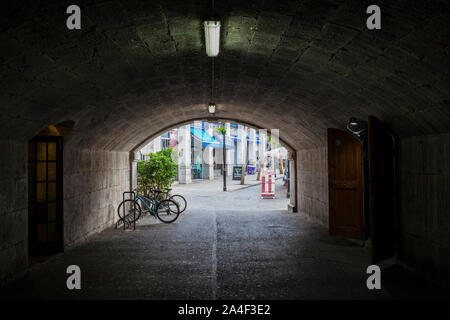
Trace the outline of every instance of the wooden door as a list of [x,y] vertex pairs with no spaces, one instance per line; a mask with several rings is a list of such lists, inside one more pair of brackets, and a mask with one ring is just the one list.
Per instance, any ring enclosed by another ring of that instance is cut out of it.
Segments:
[[339,236],[359,239],[363,239],[363,195],[362,172],[362,145],[356,138],[349,133],[345,131],[337,129],[328,129],[328,164],[329,198],[329,233],[333,236]]
[[369,164],[369,211],[371,228],[371,239],[372,263],[376,263],[394,256],[396,243],[395,232],[395,187],[394,144],[393,139],[387,127],[381,121],[370,115],[368,122],[368,142]]
[[62,150],[63,137],[55,136],[38,136],[29,142],[28,178],[29,182],[29,217],[28,221],[29,227],[29,254],[33,256],[36,255],[49,254],[63,251],[63,217]]

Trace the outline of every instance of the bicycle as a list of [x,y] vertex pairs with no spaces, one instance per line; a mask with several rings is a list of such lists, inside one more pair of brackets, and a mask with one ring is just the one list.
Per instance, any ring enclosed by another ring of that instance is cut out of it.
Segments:
[[182,196],[178,194],[173,195],[171,196],[170,194],[171,188],[167,188],[164,190],[160,190],[150,186],[148,189],[150,192],[153,199],[167,200],[171,200],[175,202],[176,202],[180,209],[180,213],[184,212],[185,211],[187,207],[187,203],[186,199]]
[[[141,195],[134,190],[136,193],[134,199],[126,199],[119,204],[118,209],[118,213],[119,217],[123,222],[132,223],[138,220],[141,216],[143,211],[144,215],[148,213],[156,217],[161,221],[165,223],[172,223],[178,218],[180,211],[179,207],[175,201],[168,199],[161,199],[163,200],[154,199]],[[142,212],[141,204],[144,209]]]

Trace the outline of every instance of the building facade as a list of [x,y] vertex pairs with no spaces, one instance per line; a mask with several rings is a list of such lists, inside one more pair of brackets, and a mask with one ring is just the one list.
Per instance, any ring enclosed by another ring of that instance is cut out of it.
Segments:
[[[213,123],[201,121],[195,121],[194,123],[175,128],[168,131],[152,140],[140,150],[140,156],[141,160],[146,159],[150,153],[154,153],[171,147],[179,153],[178,162],[178,181],[181,183],[189,183],[196,179],[214,179],[214,177],[222,175],[224,167],[226,168],[227,176],[231,176],[233,171],[233,166],[238,166],[247,165],[247,174],[254,174],[263,160],[269,145],[266,130],[256,130],[243,125],[230,122],[222,123]],[[225,139],[225,149],[223,142],[224,137],[217,131],[217,127],[225,126],[226,130]],[[274,165],[274,171],[279,167],[276,161],[270,165]],[[223,152],[226,152],[225,164],[223,158]]]

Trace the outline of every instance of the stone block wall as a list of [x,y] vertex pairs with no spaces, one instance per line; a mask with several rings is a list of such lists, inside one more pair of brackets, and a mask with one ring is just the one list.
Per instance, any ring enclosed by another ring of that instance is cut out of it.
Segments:
[[399,148],[399,210],[400,214],[399,221],[401,233],[400,244],[398,256],[401,261],[420,273],[445,286],[450,287],[450,134],[419,136],[401,139]]
[[323,146],[323,148],[312,149],[297,151],[297,175],[298,197],[298,211],[309,219],[323,225],[328,226],[328,171],[327,148]]
[[117,221],[117,206],[122,200],[122,193],[130,189],[130,176],[129,153],[123,152],[83,149],[65,148],[64,153],[64,240],[65,246],[70,246],[85,239],[89,236],[104,229]]
[[[130,170],[128,152],[121,152],[72,148],[64,147],[64,244],[66,248],[84,240],[91,235],[113,225],[117,220],[116,209],[122,198],[122,192],[129,190]],[[28,211],[27,142],[0,141],[0,277],[0,286],[4,285],[27,269],[28,265]]]
[[28,233],[27,229],[28,219],[28,200],[26,195],[28,194],[27,169],[26,165],[27,153],[27,144],[21,142],[0,140],[0,286],[4,284],[8,280],[19,274],[27,268],[28,260]]

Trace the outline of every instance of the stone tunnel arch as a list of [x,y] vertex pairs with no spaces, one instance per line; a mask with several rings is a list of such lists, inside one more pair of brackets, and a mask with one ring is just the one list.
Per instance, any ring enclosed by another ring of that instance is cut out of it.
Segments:
[[[400,173],[401,259],[417,269],[428,273],[441,270],[435,278],[450,285],[449,266],[446,259],[450,254],[448,200],[440,196],[448,194],[448,161],[450,133],[449,3],[438,0],[405,2],[379,1],[383,14],[383,28],[376,31],[367,30],[364,19],[368,1],[269,1],[249,3],[224,0],[217,4],[217,14],[223,18],[222,51],[215,60],[218,80],[215,87],[218,117],[233,116],[261,127],[266,126],[255,117],[260,113],[277,115],[266,127],[290,128],[291,135],[281,138],[296,149],[297,175],[307,178],[298,182],[299,210],[325,223],[327,218],[327,177],[325,131],[327,127],[344,128],[350,116],[365,119],[372,114],[383,120],[400,137]],[[110,0],[97,3],[80,0],[85,24],[80,31],[68,31],[64,22],[65,5],[62,1],[30,2],[25,6],[16,0],[0,11],[3,30],[0,132],[0,166],[7,169],[0,172],[0,210],[2,225],[12,226],[0,251],[1,257],[7,257],[0,271],[0,281],[26,268],[26,214],[27,174],[26,165],[28,141],[44,127],[70,118],[76,122],[64,151],[65,165],[65,203],[66,213],[65,245],[71,245],[108,226],[113,219],[113,206],[130,184],[130,151],[154,132],[141,133],[143,125],[177,121],[197,118],[207,114],[210,62],[204,53],[201,20],[210,11],[208,2],[175,1],[123,1]],[[303,184],[308,179],[313,186]]]

